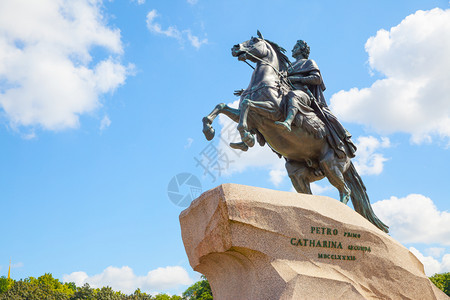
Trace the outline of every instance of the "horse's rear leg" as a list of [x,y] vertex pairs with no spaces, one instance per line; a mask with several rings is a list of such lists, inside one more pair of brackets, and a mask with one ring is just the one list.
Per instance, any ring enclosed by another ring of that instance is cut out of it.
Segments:
[[215,134],[215,130],[214,129],[211,125],[215,118],[221,113],[225,114],[226,115],[235,122],[239,122],[239,119],[240,113],[239,109],[235,109],[230,107],[224,103],[221,103],[217,105],[216,106],[211,113],[202,119],[203,125],[203,132],[205,136],[208,141],[213,139]]
[[345,204],[349,201],[351,192],[347,186],[345,182],[343,174],[348,166],[350,160],[347,158],[339,159],[331,148],[325,155],[320,162],[320,166],[324,174],[328,179],[331,184],[338,189],[340,196],[340,201]]
[[307,162],[302,162],[287,160],[285,164],[286,169],[293,185],[295,189],[299,193],[312,194],[310,186],[310,183],[321,179],[325,176],[319,175],[314,168],[308,166]]
[[291,161],[287,160],[285,164],[286,169],[293,185],[295,189],[298,193],[312,194],[310,187],[310,183],[309,176],[311,175],[309,170],[305,163],[295,161]]

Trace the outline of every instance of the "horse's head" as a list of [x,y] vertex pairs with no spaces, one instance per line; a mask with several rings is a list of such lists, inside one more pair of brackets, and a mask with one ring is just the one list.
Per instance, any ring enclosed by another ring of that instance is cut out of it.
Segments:
[[252,37],[251,39],[239,44],[233,46],[231,50],[232,56],[236,57],[241,61],[249,60],[256,63],[264,61],[275,67],[281,71],[287,70],[287,65],[289,64],[289,60],[285,54],[284,55],[285,50],[281,47],[275,43],[265,39],[258,30],[258,37]]
[[269,46],[262,36],[258,30],[258,37],[252,37],[251,39],[239,44],[234,45],[231,50],[232,52],[232,56],[237,57],[241,61],[249,60],[253,62],[258,62],[258,58],[262,59],[267,56],[270,52]]

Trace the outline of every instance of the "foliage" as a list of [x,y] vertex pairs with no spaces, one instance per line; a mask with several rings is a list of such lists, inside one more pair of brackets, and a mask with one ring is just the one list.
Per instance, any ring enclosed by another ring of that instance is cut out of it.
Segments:
[[212,300],[213,298],[211,288],[205,276],[202,275],[202,280],[198,282],[195,283],[191,286],[182,294],[183,298],[181,299],[198,300]]
[[450,296],[450,272],[447,273],[437,274],[436,274],[431,277],[430,278],[431,281],[440,289],[447,295]]
[[158,300],[180,300],[183,299],[179,296],[173,295],[175,296],[170,296],[166,294],[160,294],[156,295],[153,299]]
[[[111,287],[91,288],[87,283],[81,287],[77,287],[74,282],[68,283],[63,283],[53,277],[49,272],[37,278],[31,277],[21,280],[8,279],[4,277],[0,277],[0,300],[39,300],[43,299],[50,300],[213,300],[211,288],[206,278],[202,275],[202,280],[197,282],[192,285],[181,296],[170,296],[166,294],[160,294],[152,296],[142,292],[138,288],[132,295],[126,295],[120,292],[114,291]],[[446,294],[450,296],[450,272],[448,273],[436,274],[429,278],[434,284]]]
[[89,300],[94,299],[94,290],[90,287],[88,283],[86,283],[81,287],[77,287],[76,291],[74,294],[73,298],[69,300]]
[[10,288],[13,283],[13,280],[11,279],[7,279],[7,278],[3,276],[1,277],[0,278],[0,294],[4,293],[5,292]]
[[102,287],[101,289],[97,290],[96,291],[95,298],[99,300],[121,300],[122,296],[123,295],[119,292],[117,292],[113,291],[111,287]]
[[38,300],[42,299],[55,300],[70,300],[74,292],[73,286],[61,283],[58,279],[54,279],[51,274],[45,274],[38,278],[30,277],[24,280],[14,281],[13,279],[7,290],[0,293],[0,299],[17,299]]
[[[77,287],[74,282],[68,283],[62,283],[57,279],[53,278],[51,274],[47,273],[37,278],[31,277],[21,280],[16,281],[5,277],[0,277],[0,300],[20,300],[24,299],[31,300],[39,300],[43,299],[52,300],[213,300],[211,288],[206,278],[202,275],[202,280],[195,283],[191,286],[181,296],[170,296],[166,294],[160,294],[152,296],[142,292],[138,288],[132,295],[126,295],[120,292],[113,291],[111,287],[105,287],[93,289],[87,283],[81,287]],[[450,272],[448,273],[436,274],[429,278],[434,284],[446,294],[450,296]]]
[[[120,292],[114,291],[111,287],[91,288],[87,283],[81,287],[77,287],[74,282],[68,283],[63,283],[57,279],[53,278],[52,274],[47,273],[37,278],[31,277],[18,281],[10,279],[4,277],[0,277],[0,300],[40,300],[44,299],[49,300],[182,300],[181,296],[170,296],[166,294],[160,294],[152,296],[142,292],[138,288],[132,295],[126,295]],[[191,298],[194,299],[213,299],[211,298]]]
[[149,295],[145,294],[147,293],[142,293],[139,288],[135,290],[134,294],[131,295],[126,298],[128,300],[153,300],[154,298]]

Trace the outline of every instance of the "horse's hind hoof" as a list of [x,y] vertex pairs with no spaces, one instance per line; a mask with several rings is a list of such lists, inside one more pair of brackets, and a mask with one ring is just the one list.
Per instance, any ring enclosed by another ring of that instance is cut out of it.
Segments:
[[350,197],[349,195],[345,196],[341,201],[343,204],[347,205],[348,201],[349,203]]
[[345,193],[340,193],[340,202],[341,202],[346,205],[347,205],[347,204],[350,199],[351,192],[349,191]]

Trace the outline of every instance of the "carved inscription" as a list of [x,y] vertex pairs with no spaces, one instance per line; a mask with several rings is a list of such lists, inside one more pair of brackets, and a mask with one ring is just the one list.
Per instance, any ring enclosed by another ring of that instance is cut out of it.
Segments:
[[[354,232],[345,232],[347,231],[340,232],[338,228],[334,228],[311,226],[310,235],[319,235],[324,236],[319,238],[309,236],[308,238],[304,237],[291,238],[290,243],[292,246],[322,248],[322,251],[318,253],[318,258],[323,259],[347,261],[355,261],[356,259],[355,255],[341,254],[332,254],[323,252],[323,248],[348,250],[352,251],[358,251],[370,253],[371,249],[370,247],[359,245],[356,239],[361,239],[361,234]],[[342,246],[342,242],[332,239],[340,236],[344,237],[350,244]]]

